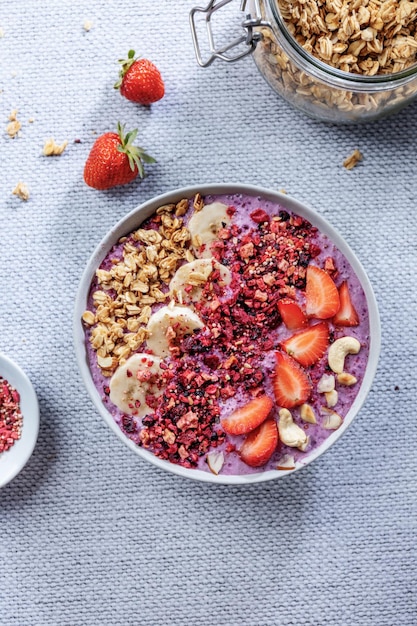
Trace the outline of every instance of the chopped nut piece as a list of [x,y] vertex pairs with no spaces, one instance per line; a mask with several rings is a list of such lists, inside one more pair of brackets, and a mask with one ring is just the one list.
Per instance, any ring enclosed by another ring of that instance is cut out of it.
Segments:
[[339,384],[346,386],[351,386],[357,383],[357,378],[353,375],[346,372],[341,373],[337,375],[337,380]]
[[317,391],[320,393],[324,393],[333,391],[335,388],[335,379],[334,375],[325,373],[321,378],[318,383],[317,386]]
[[66,139],[60,146],[55,142],[54,137],[46,140],[44,145],[43,152],[43,156],[58,156],[62,154],[68,145],[68,141]]
[[303,421],[313,424],[316,424],[317,422],[316,418],[315,413],[311,405],[304,403],[300,408],[300,416]]
[[347,157],[343,163],[343,165],[346,169],[350,170],[354,168],[363,158],[363,157],[362,153],[358,150],[357,149],[348,157]]
[[91,29],[93,25],[93,24],[90,20],[86,19],[83,23],[83,29],[87,32],[89,32]]
[[216,452],[210,452],[207,456],[207,462],[210,469],[213,474],[218,475],[222,468],[224,464],[224,456],[223,452],[219,452],[215,451]]
[[322,411],[325,415],[322,425],[322,427],[328,430],[336,430],[342,425],[343,421],[342,417],[334,411],[326,407],[322,407]]
[[338,401],[338,392],[334,389],[331,391],[325,392],[325,396],[327,405],[330,408],[336,406],[336,405]]
[[279,470],[290,470],[295,469],[295,460],[293,456],[286,453],[279,461],[276,469]]
[[17,109],[13,109],[8,118],[10,122],[18,121],[17,120],[17,113],[18,113]]
[[26,184],[22,182],[18,182],[17,186],[15,188],[12,193],[22,199],[22,200],[26,201],[28,200],[30,196],[28,188]]

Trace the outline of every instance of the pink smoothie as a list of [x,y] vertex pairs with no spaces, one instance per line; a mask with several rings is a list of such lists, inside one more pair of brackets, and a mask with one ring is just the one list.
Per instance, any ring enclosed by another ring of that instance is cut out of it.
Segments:
[[[351,301],[359,316],[359,325],[351,327],[336,326],[328,319],[331,341],[346,335],[357,338],[362,346],[359,354],[347,356],[344,369],[359,380],[351,387],[336,384],[339,399],[333,409],[344,419],[359,390],[369,355],[369,321],[365,295],[358,279],[347,260],[329,239],[306,221],[299,219],[282,207],[262,198],[236,194],[224,196],[205,196],[204,203],[221,202],[233,208],[231,222],[225,226],[233,233],[222,233],[218,248],[214,248],[213,255],[231,270],[233,277],[230,287],[218,293],[219,307],[214,317],[204,304],[197,303],[196,309],[206,325],[203,330],[182,342],[180,355],[165,358],[165,364],[172,367],[178,379],[169,383],[177,396],[188,392],[186,387],[180,385],[186,364],[201,375],[214,377],[214,382],[209,380],[199,387],[196,400],[200,403],[201,394],[215,402],[205,409],[215,406],[214,415],[205,425],[203,442],[190,442],[191,433],[187,441],[194,454],[185,460],[175,453],[167,454],[166,445],[161,441],[148,447],[152,452],[171,462],[208,471],[207,454],[214,450],[223,450],[225,459],[221,474],[246,474],[275,469],[284,455],[291,455],[296,462],[305,459],[334,431],[323,428],[325,399],[317,390],[317,384],[324,373],[331,374],[326,354],[316,363],[306,369],[312,384],[312,392],[308,402],[315,411],[317,424],[306,423],[300,418],[300,407],[291,409],[293,420],[308,434],[309,442],[306,451],[280,444],[267,463],[261,467],[251,467],[241,460],[239,452],[246,435],[234,436],[225,434],[221,428],[222,419],[258,395],[265,394],[274,400],[272,379],[281,342],[298,332],[286,328],[277,311],[276,301],[288,291],[303,308],[305,304],[305,270],[310,263],[324,269],[330,258],[334,267],[330,272],[337,287],[347,280]],[[175,424],[180,416],[189,410],[189,405],[177,406],[173,412],[166,411],[169,395],[162,394],[154,414],[142,420],[122,414],[111,402],[108,395],[109,378],[105,378],[98,367],[96,354],[89,342],[91,330],[86,328],[87,349],[92,376],[104,404],[124,433],[138,445],[147,440],[142,433],[150,428],[153,434],[158,425]],[[282,278],[280,290],[273,285],[267,290],[268,300],[258,308],[251,296],[250,276],[246,276],[241,257],[242,244],[249,238],[254,238],[258,262],[261,258],[267,274]],[[260,208],[271,218],[280,216],[279,222],[288,224],[288,239],[269,232],[274,222],[258,223],[250,215]],[[112,259],[122,257],[123,243],[113,247],[99,269],[109,269]],[[233,355],[237,358],[242,375],[236,372],[236,380],[230,380],[230,370],[225,369],[224,364]],[[266,241],[277,251],[277,258],[264,260],[260,252]],[[88,309],[95,312],[92,295],[99,287],[95,279],[91,287]],[[186,226],[193,212],[191,198],[188,211],[183,219]],[[303,246],[294,261],[293,242]],[[287,260],[297,269],[288,279]],[[271,414],[278,421],[279,406],[275,402]],[[142,224],[141,228],[156,228],[151,219]],[[209,385],[217,386],[218,390],[212,397],[207,391]],[[220,329],[221,334],[213,339],[213,329]],[[153,305],[153,312],[163,305]],[[320,320],[309,320],[310,326]],[[146,351],[146,343],[138,351]],[[245,366],[250,375],[245,375]]]

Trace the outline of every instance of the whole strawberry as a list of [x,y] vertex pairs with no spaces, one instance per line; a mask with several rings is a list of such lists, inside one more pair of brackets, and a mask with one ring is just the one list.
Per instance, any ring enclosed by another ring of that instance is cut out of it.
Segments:
[[84,179],[87,185],[96,189],[103,190],[119,185],[127,184],[136,178],[138,174],[142,179],[144,175],[144,168],[143,163],[155,163],[154,159],[145,153],[142,148],[132,145],[138,133],[136,129],[124,135],[124,127],[118,122],[118,133],[109,132],[101,136],[95,141],[84,167]]
[[119,81],[113,86],[117,89],[120,89],[120,93],[129,100],[144,105],[149,105],[159,100],[164,96],[165,90],[164,83],[160,73],[156,66],[150,61],[146,59],[135,59],[135,50],[129,50],[127,60],[119,60],[121,67],[119,74]]

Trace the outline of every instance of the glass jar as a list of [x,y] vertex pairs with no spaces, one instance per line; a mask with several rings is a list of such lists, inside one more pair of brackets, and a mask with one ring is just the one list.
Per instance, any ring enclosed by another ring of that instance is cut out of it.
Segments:
[[[211,19],[214,13],[234,0],[211,0],[205,9],[196,8],[191,11],[190,19],[197,60],[202,67],[209,66],[217,57],[230,63],[252,53],[256,65],[272,89],[298,109],[310,116],[323,121],[337,123],[350,123],[367,122],[392,114],[410,103],[417,96],[417,65],[397,73],[369,76],[342,71],[323,62],[303,49],[289,32],[280,14],[276,0],[242,0],[240,10],[246,14],[242,23],[243,35],[220,49],[215,48]],[[205,61],[202,57],[197,30],[196,18],[198,13],[204,14],[208,35],[210,55]]]

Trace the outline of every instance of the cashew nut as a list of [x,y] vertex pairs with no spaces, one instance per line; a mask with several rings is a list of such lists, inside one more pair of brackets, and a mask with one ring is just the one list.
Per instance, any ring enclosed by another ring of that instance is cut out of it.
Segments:
[[344,365],[345,357],[349,354],[357,354],[362,346],[356,338],[350,336],[346,336],[338,339],[330,346],[328,354],[328,363],[331,369],[337,374],[341,374],[344,369]]
[[281,409],[279,412],[279,417],[278,428],[280,440],[286,445],[290,447],[295,447],[300,449],[308,443],[308,439],[304,430],[294,423],[292,416],[289,410],[285,409]]

